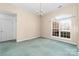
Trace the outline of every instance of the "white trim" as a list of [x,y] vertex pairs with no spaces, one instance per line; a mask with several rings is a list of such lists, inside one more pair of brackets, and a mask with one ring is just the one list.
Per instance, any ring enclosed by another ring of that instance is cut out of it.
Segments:
[[55,20],[60,20],[72,18],[77,16],[69,16],[64,18],[60,18],[56,19],[55,17]]
[[40,37],[41,36],[36,36],[38,37],[34,37],[22,39],[17,39],[16,42],[20,42],[24,41],[29,40]]
[[48,39],[55,40],[67,43],[75,45],[76,45],[78,44],[72,41],[70,40],[72,39],[66,39],[58,37],[53,36],[51,37],[41,36],[44,38]]
[[52,36],[51,39],[52,39],[64,42],[76,45],[78,44],[72,41],[71,40],[71,39],[62,38],[60,37],[56,37]]
[[[54,19],[55,20],[51,20],[51,37],[48,38],[51,39],[52,39],[64,42],[76,45],[78,44],[74,42],[71,40],[71,38],[69,38],[69,39],[60,37],[60,25],[59,28],[59,37],[53,36],[52,37],[52,33],[53,29],[52,31],[52,25],[53,21],[58,21]],[[70,34],[72,30],[72,25],[71,27]],[[76,17],[74,16],[70,18]],[[71,37],[71,33],[70,36]]]
[[[68,43],[72,44],[77,45],[77,44],[69,39],[69,40],[57,37],[42,37],[44,38],[48,39],[47,38],[49,39],[56,40]],[[41,36],[36,36],[38,37],[34,37],[22,39],[17,39],[16,42],[20,42],[24,41],[29,40],[40,37]],[[78,46],[78,48],[79,48],[79,47]]]

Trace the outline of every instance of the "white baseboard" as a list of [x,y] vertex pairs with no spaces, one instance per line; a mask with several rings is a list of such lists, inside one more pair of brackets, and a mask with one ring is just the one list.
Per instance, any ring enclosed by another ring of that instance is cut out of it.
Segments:
[[22,39],[17,39],[16,42],[20,42],[24,41],[29,40],[40,37],[41,36],[36,36],[38,37],[34,37]]
[[46,38],[54,40],[57,40],[63,42],[65,42],[71,44],[78,45],[76,43],[70,40],[63,39],[58,37],[44,37],[42,38]]
[[[76,43],[69,40],[64,40],[60,38],[52,37],[42,37],[44,38],[53,39],[51,40],[56,40],[64,42],[72,44],[77,45]],[[17,39],[16,42],[20,42],[24,41],[29,40],[40,37],[41,36],[36,36],[38,37],[34,37],[22,39]],[[61,39],[62,40],[60,40],[60,39]]]

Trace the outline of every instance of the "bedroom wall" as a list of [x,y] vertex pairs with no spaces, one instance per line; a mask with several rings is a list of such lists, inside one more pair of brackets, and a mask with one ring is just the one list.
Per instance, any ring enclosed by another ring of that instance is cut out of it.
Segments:
[[39,16],[37,16],[33,14],[30,12],[28,12],[28,11],[13,5],[5,3],[3,3],[1,4],[0,2],[0,12],[7,12],[12,13],[17,15],[17,20],[16,18],[17,24],[17,31],[16,36],[17,42],[20,41],[26,40],[38,37],[40,36],[40,23]]
[[79,2],[77,5],[77,19],[78,29],[77,36],[78,40],[77,38],[77,45],[79,50]]
[[41,36],[44,37],[48,38],[52,38],[52,19],[53,21],[56,16],[66,15],[70,15],[74,16],[72,19],[72,25],[71,38],[72,42],[77,43],[78,35],[77,37],[78,33],[77,35],[78,29],[77,31],[78,27],[77,19],[78,21],[77,16],[77,8],[76,4],[70,4],[70,5],[60,8],[56,9],[58,10],[53,11],[42,17],[41,22],[42,22],[41,25]]
[[77,18],[77,8],[76,4],[72,4],[70,5],[59,9],[51,12],[46,15],[45,15],[40,18],[40,17],[33,14],[25,10],[18,7],[14,6],[10,4],[5,4],[1,3],[3,4],[0,3],[0,12],[8,12],[13,13],[17,15],[17,30],[16,37],[17,35],[16,39],[17,37],[17,41],[21,41],[30,39],[38,37],[42,36],[40,37],[52,38],[52,21],[55,17],[56,16],[67,14],[69,14],[73,16],[75,16],[72,20],[72,27],[73,25],[72,29],[73,28],[72,32],[71,36],[72,35],[71,37],[73,42],[77,43],[78,41],[79,43],[78,39],[79,35],[78,37],[79,33],[78,31],[79,27],[78,28],[79,24],[78,22],[79,20]]

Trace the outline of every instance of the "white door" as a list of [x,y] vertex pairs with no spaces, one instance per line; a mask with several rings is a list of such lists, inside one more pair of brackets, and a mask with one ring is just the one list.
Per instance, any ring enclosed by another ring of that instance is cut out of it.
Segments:
[[2,28],[1,19],[0,22],[0,42],[2,39]]
[[12,26],[13,28],[12,23],[10,20],[6,20],[6,19],[2,21],[2,41],[11,40],[12,38]]
[[3,20],[2,18],[1,23],[2,27],[1,25],[2,30],[2,34],[1,32],[2,39],[1,37],[2,40],[0,41],[6,41],[7,39],[7,31],[6,26],[7,28],[6,24],[7,25],[4,18]]
[[16,20],[14,19],[10,16],[6,16],[1,19],[0,20],[0,41],[2,41],[13,40],[14,38],[15,33],[14,35],[14,29],[13,31],[15,24],[14,26],[13,20]]

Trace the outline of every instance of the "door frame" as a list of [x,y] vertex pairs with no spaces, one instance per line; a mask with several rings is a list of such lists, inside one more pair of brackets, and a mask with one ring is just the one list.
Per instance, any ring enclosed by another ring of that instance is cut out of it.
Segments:
[[15,17],[14,21],[15,19],[14,23],[15,21],[15,39],[13,40],[17,41],[17,14],[16,13],[12,13],[8,11],[0,11],[0,13],[9,14],[10,16],[10,14],[14,16]]

